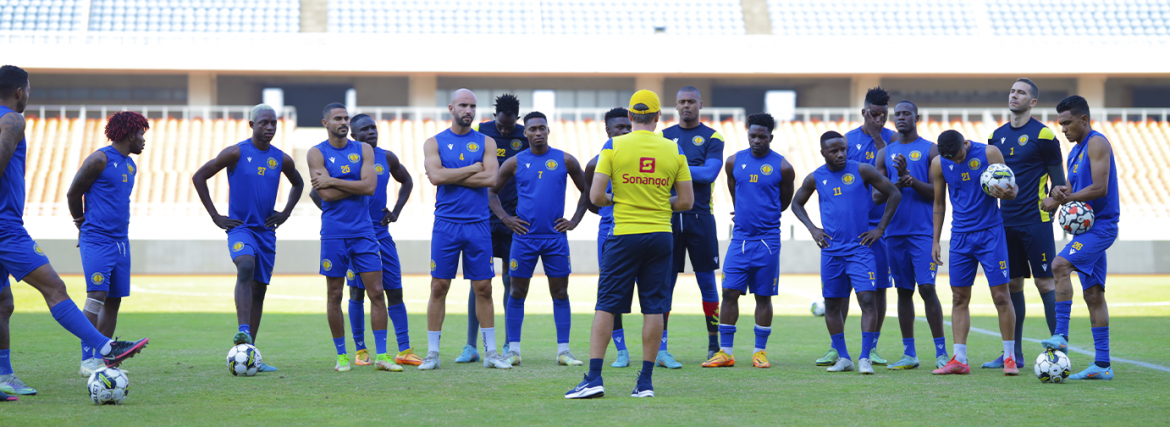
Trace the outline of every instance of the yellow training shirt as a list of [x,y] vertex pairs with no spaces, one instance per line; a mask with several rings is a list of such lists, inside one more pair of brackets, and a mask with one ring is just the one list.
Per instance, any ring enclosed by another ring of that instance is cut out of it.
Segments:
[[672,208],[670,202],[672,188],[677,181],[691,181],[688,163],[685,156],[677,144],[652,132],[639,130],[607,141],[599,157],[595,171],[610,176],[614,198],[613,218],[615,223],[613,234],[618,235],[672,232],[671,223]]

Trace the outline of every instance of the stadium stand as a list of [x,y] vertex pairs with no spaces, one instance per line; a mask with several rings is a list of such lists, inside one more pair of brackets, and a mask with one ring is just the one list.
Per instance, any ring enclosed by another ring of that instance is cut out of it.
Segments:
[[0,8],[0,30],[67,31],[84,30],[86,25],[84,6],[85,0],[13,0],[4,2]]
[[258,0],[254,1],[236,0],[93,0],[90,8],[89,31],[113,31],[188,32],[237,32],[294,33],[300,31],[300,2],[296,0]]
[[609,0],[570,1],[566,0],[541,0],[534,9],[531,3],[493,0],[438,0],[434,1],[396,0],[369,1],[357,0],[329,0],[328,5],[328,31],[345,33],[502,34],[638,35],[645,34],[745,35],[742,9],[738,0],[656,0],[634,3]]
[[912,0],[904,2],[873,2],[858,0],[800,0],[796,1],[768,0],[769,13],[772,23],[773,34],[782,35],[832,36],[891,35],[974,35],[979,31],[974,18],[975,12],[970,2],[958,0]]
[[1163,36],[1167,34],[1167,24],[1170,19],[1170,2],[1162,1],[1133,0],[1089,1],[1084,0],[1068,1],[1043,0],[1027,2],[1004,0],[991,0],[986,2],[988,15],[995,35],[1029,35],[1034,36],[1079,34],[1093,36]]

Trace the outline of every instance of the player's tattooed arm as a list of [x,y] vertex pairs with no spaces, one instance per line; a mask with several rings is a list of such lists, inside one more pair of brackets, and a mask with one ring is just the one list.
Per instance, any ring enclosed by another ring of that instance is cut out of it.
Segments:
[[[1008,188],[1000,188],[999,186],[993,185],[987,187],[989,195],[995,198],[1006,200],[1013,200],[1017,195],[1018,187],[1010,183]],[[1004,159],[1002,153],[997,147],[991,146],[986,146],[986,154],[989,164],[1004,164]]]
[[862,234],[862,244],[869,246],[883,236],[886,229],[894,214],[901,199],[901,193],[888,178],[874,167],[864,163],[859,165],[859,172],[865,183],[877,193],[882,194],[886,200],[885,209],[881,220],[877,227]]
[[413,189],[413,180],[409,172],[394,153],[386,149],[387,162],[391,175],[399,184],[398,196],[393,209],[384,209],[385,214],[381,222],[382,225],[387,225],[392,222],[396,222]]
[[282,172],[289,181],[291,185],[285,208],[281,211],[276,211],[265,220],[265,227],[275,229],[287,221],[303,193],[304,185],[303,179],[299,172],[296,170],[294,160],[287,153],[283,155],[282,164]]
[[320,201],[334,201],[343,199],[349,196],[350,194],[338,188],[319,188],[318,181],[330,178],[324,162],[324,157],[318,148],[314,147],[309,150],[306,156],[313,187],[310,193],[310,197],[319,208],[321,207]]
[[[423,145],[424,153],[424,169],[428,179],[434,186],[459,184],[476,173],[482,171],[484,167],[482,162],[476,162],[465,167],[452,169],[443,167],[439,151],[438,144],[435,138],[431,137],[426,140]],[[493,159],[492,163],[496,163]]]
[[592,179],[594,175],[596,167],[597,157],[595,157],[586,164],[583,174],[584,187],[582,191],[582,197],[587,204],[587,207],[589,211],[595,214],[599,214],[599,208],[589,200],[591,189],[593,184]]
[[1109,189],[1110,159],[1112,152],[1111,144],[1103,137],[1098,135],[1088,139],[1086,149],[1090,163],[1092,183],[1078,191],[1070,194],[1070,189],[1065,186],[1059,186],[1053,189],[1054,197],[1062,204],[1074,201],[1088,202],[1100,198],[1107,197]]
[[2,176],[6,169],[19,144],[25,138],[25,120],[22,114],[14,112],[10,112],[0,117],[0,176]]
[[733,211],[731,213],[734,217],[735,195],[735,190],[736,182],[734,176],[734,165],[736,160],[736,156],[733,152],[732,156],[728,156],[724,164],[725,171],[728,189],[731,198]]
[[483,170],[478,172],[463,180],[461,184],[468,187],[491,187],[496,185],[499,165],[496,155],[496,145],[494,139],[485,136],[484,141],[483,160],[482,162]]
[[781,161],[780,170],[781,174],[780,195],[781,212],[787,209],[791,203],[794,193],[795,172],[793,166],[785,159]]
[[232,145],[223,150],[213,159],[207,162],[193,174],[192,181],[201,202],[216,225],[222,229],[229,230],[241,224],[240,220],[229,218],[219,214],[211,198],[207,184],[208,180],[225,168],[232,168],[239,160],[240,151],[238,146]]
[[830,245],[831,241],[821,228],[816,226],[809,217],[805,207],[811,196],[816,191],[815,178],[814,174],[809,174],[803,182],[801,187],[796,190],[792,204],[793,214],[804,224],[811,234],[814,241],[821,248],[825,248]]
[[575,229],[583,217],[589,205],[585,188],[586,183],[583,172],[577,159],[566,151],[563,161],[566,167],[568,173],[577,189],[580,191],[580,196],[574,213],[571,219],[567,220],[562,217],[557,219],[554,229],[559,232],[565,232]]
[[106,167],[107,159],[105,153],[97,150],[86,158],[77,172],[67,192],[67,201],[69,210],[73,219],[74,224],[80,229],[85,220],[83,202],[83,195],[89,191],[95,180],[99,177]]
[[947,185],[943,175],[941,164],[941,157],[935,157],[931,159],[930,173],[933,183],[933,237],[932,258],[937,265],[944,265],[941,258],[941,251],[940,242],[943,225],[945,220],[945,216],[947,192]]
[[500,167],[498,176],[495,185],[488,189],[488,195],[489,209],[511,230],[518,235],[525,235],[528,231],[529,223],[507,213],[497,195],[505,188],[507,183],[514,177],[517,163],[516,157],[512,157],[505,161]]

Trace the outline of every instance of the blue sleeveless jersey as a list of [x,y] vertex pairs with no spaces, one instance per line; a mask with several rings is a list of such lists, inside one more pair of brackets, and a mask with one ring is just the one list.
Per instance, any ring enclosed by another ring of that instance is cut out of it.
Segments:
[[960,164],[940,157],[942,172],[946,181],[952,207],[952,232],[970,232],[982,230],[1001,225],[1003,222],[997,199],[985,193],[981,187],[981,176],[989,165],[986,154],[987,144],[972,141],[964,159]]
[[[22,137],[9,161],[4,173],[0,178],[0,227],[23,227],[23,213],[26,193],[24,177],[27,145],[26,147],[26,139]],[[0,116],[16,112],[6,107],[0,106]]]
[[84,213],[86,221],[80,230],[87,238],[98,237],[116,240],[123,240],[127,239],[130,214],[130,196],[134,186],[137,169],[135,164],[128,156],[124,156],[110,145],[98,150],[106,155],[106,165],[104,169],[84,196]]
[[[239,158],[236,165],[228,170],[229,194],[229,218],[242,221],[242,226],[250,228],[264,228],[266,219],[275,213],[275,204],[283,165],[284,153],[276,147],[270,145],[267,150],[259,150],[249,139],[237,144],[240,151]],[[327,167],[329,161],[326,155]]]
[[[520,152],[528,149],[529,145],[528,139],[524,134],[524,125],[516,124],[511,133],[505,135],[500,133],[497,127],[497,122],[493,120],[473,126],[474,130],[496,141],[496,159],[500,165]],[[517,204],[517,197],[515,181],[507,183],[501,192],[497,194],[503,209],[514,216]],[[502,227],[502,222],[492,213],[490,217],[493,224],[498,224]]]
[[[491,214],[487,203],[487,188],[475,188],[458,185],[441,185],[437,188],[435,208],[435,217],[458,223],[467,223],[488,220]],[[458,135],[448,129],[434,136],[438,144],[442,167],[456,169],[484,161],[484,135],[474,130],[464,135]]]
[[391,176],[387,159],[386,151],[380,148],[374,147],[373,150],[375,158],[374,159],[377,184],[374,195],[366,197],[366,202],[370,220],[377,235],[388,235],[388,226],[381,225],[381,221],[384,216],[383,209],[387,207],[388,197],[387,193],[388,189],[389,180]]
[[516,216],[530,224],[528,233],[516,238],[547,238],[561,236],[565,233],[555,231],[556,220],[564,216],[565,194],[567,179],[567,169],[563,163],[565,156],[563,151],[551,148],[545,154],[537,156],[528,149],[515,155],[517,164],[514,179],[518,197]]
[[[916,235],[933,236],[933,200],[921,196],[910,187],[901,189],[902,197],[895,213],[885,233],[885,237]],[[888,145],[885,149],[885,162],[887,177],[896,184],[898,178],[897,170],[894,164],[894,157],[899,153],[905,158],[909,174],[919,181],[930,183],[930,152],[935,143],[920,137],[917,141],[907,143],[899,142]]]
[[[343,199],[335,201],[322,201],[322,216],[321,237],[326,238],[337,238],[372,237],[373,233],[366,204],[366,196],[351,195]],[[362,154],[362,143],[349,140],[344,148],[336,149],[327,140],[315,146],[323,155],[326,169],[331,177],[353,181],[361,180]]]
[[[598,212],[600,219],[598,233],[600,235],[607,235],[611,234],[614,225],[613,214],[613,207],[612,206],[599,207]],[[607,192],[612,192],[612,183],[607,184]],[[588,176],[584,178],[592,182],[593,176]],[[599,159],[595,156],[594,163]]]
[[780,185],[782,180],[780,169],[785,157],[770,150],[762,159],[753,156],[750,149],[741,151],[736,154],[733,175],[735,182],[735,211],[732,240],[780,239]]
[[[1090,158],[1087,154],[1087,142],[1094,136],[1106,137],[1095,130],[1084,138],[1083,142],[1075,144],[1070,151],[1068,158],[1068,175],[1067,179],[1071,194],[1090,186],[1093,182]],[[1106,225],[1114,228],[1119,220],[1119,210],[1120,206],[1118,193],[1117,170],[1112,152],[1109,159],[1110,167],[1107,195],[1087,202],[1092,207],[1094,214],[1094,226]]]
[[[845,138],[847,145],[847,159],[850,160],[868,164],[872,166],[876,164],[876,157],[878,150],[873,138],[863,132],[861,126],[845,134]],[[874,204],[871,197],[870,202],[871,207],[869,213],[869,225],[875,227],[879,224],[884,214],[885,204]],[[888,146],[892,140],[895,132],[885,127],[881,128],[881,135]]]
[[822,228],[830,240],[830,245],[822,250],[822,255],[839,256],[848,255],[867,248],[861,244],[860,235],[869,230],[869,209],[866,200],[872,206],[872,192],[862,178],[859,169],[861,164],[850,159],[842,170],[832,171],[825,164],[814,171],[818,196]]

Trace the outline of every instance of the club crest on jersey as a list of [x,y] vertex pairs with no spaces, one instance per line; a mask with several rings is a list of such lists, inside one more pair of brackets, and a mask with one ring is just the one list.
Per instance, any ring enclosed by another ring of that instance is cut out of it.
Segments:
[[127,164],[127,169],[129,174],[134,174],[135,172],[135,166],[134,168],[133,164]]
[[516,270],[518,266],[518,262],[514,259],[511,259],[509,265],[509,269],[512,270]]
[[375,165],[375,170],[377,175],[383,175],[384,173],[384,169],[382,165],[378,164]]
[[436,264],[434,260],[432,259],[430,262],[430,267],[431,271],[434,271],[436,268]]
[[347,269],[346,276],[346,277],[348,280],[353,281],[355,277],[355,274],[353,270],[351,269]]
[[478,144],[474,142],[471,142],[467,143],[466,148],[469,152],[477,152],[480,148]]
[[513,139],[510,144],[513,150],[520,150],[522,143],[519,139]]
[[232,245],[232,251],[234,252],[238,252],[242,250],[243,246],[244,246],[242,242],[237,242]]
[[920,151],[916,150],[910,152],[910,157],[909,155],[910,160],[915,161],[917,161],[921,159],[922,155]]
[[355,153],[352,153],[347,156],[347,159],[352,163],[357,163],[361,160],[359,155]]
[[701,146],[705,141],[705,139],[701,136],[696,135],[696,136],[692,138],[692,143],[697,146]]
[[545,165],[548,170],[556,170],[558,166],[558,162],[554,160],[550,159],[545,162]]
[[979,169],[981,165],[981,161],[980,160],[976,158],[977,159],[971,159],[968,163],[969,168],[973,170],[977,170]]
[[96,285],[101,285],[104,281],[104,276],[100,273],[94,273],[91,277],[91,282]]
[[33,251],[38,255],[44,256],[44,253],[38,244],[34,243],[33,247]]
[[762,164],[760,168],[760,172],[765,175],[770,175],[773,173],[774,169],[770,164]]
[[269,168],[276,168],[277,164],[277,162],[274,158],[270,157],[267,160],[267,164]]
[[846,185],[850,185],[855,182],[855,177],[852,173],[847,173],[842,176],[841,181]]
[[1029,138],[1030,137],[1026,134],[1022,135],[1018,138],[1018,144],[1022,146],[1026,144],[1028,142]]
[[330,259],[323,259],[321,263],[322,267],[325,271],[330,271],[333,265]]

